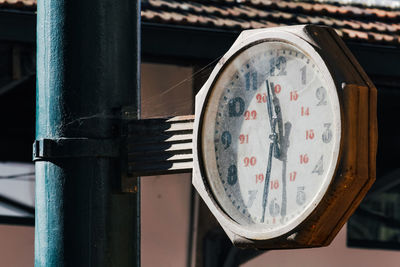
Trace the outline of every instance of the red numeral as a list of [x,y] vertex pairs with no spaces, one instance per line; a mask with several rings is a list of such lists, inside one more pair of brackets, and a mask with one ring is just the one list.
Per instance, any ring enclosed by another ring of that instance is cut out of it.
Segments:
[[276,189],[280,188],[279,187],[279,181],[277,180],[273,180],[275,181],[271,181],[270,184],[270,188],[271,190]]
[[279,94],[281,91],[281,86],[278,84],[274,86],[274,90],[276,94]]
[[257,116],[257,114],[256,110],[251,110],[253,111],[246,110],[244,114],[245,120],[255,120]]
[[239,138],[240,144],[243,144],[248,143],[248,139],[249,139],[248,135],[241,134],[240,136],[239,134]]
[[309,160],[308,156],[306,155],[308,154],[303,154],[305,155],[300,155],[300,164],[307,164]]
[[297,91],[294,91],[290,92],[290,101],[296,101],[297,100],[299,95],[298,95]]
[[266,103],[267,101],[267,97],[266,93],[260,94],[260,93],[256,95],[257,104],[258,103]]
[[291,172],[289,175],[290,177],[289,178],[291,182],[295,181],[297,173],[298,172],[293,171],[295,172]]
[[256,177],[256,183],[262,183],[264,180],[264,174],[257,174]]
[[314,139],[315,135],[313,130],[312,129],[310,130],[306,130],[306,140],[310,140]]
[[309,116],[309,108],[308,107],[304,108],[306,107],[301,107],[301,116]]
[[244,159],[244,163],[245,167],[248,167],[250,164],[250,166],[254,166],[256,163],[256,157],[250,157],[252,158],[246,157]]

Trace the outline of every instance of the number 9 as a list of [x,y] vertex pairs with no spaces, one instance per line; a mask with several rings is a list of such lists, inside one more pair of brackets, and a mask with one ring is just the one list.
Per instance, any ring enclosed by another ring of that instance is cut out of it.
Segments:
[[224,149],[226,149],[230,146],[231,142],[231,133],[230,135],[229,131],[224,131],[221,136],[221,141],[224,146]]

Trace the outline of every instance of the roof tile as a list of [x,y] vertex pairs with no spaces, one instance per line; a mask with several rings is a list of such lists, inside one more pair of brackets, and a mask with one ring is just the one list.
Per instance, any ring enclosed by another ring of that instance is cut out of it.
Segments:
[[385,10],[381,8],[376,8],[348,5],[338,6],[331,4],[327,4],[304,2],[297,2],[270,0],[223,0],[212,2],[196,0],[148,0],[149,5],[144,8],[163,11],[155,15],[151,13],[141,13],[145,20],[152,20],[161,19],[168,23],[181,23],[202,26],[209,26],[239,30],[251,28],[271,27],[279,25],[304,24],[315,24],[331,26],[335,28],[339,35],[345,38],[357,41],[393,44],[400,46],[400,42],[397,35],[400,31],[400,10]]
[[[235,30],[239,30],[251,28],[272,27],[281,25],[302,24],[308,23],[331,26],[335,28],[336,32],[345,39],[356,41],[395,45],[400,47],[400,9],[381,8],[347,4],[341,6],[329,3],[324,3],[301,0],[296,1],[282,0],[206,0],[141,0],[143,4],[141,14],[143,21],[207,27],[223,28]],[[36,0],[0,0],[0,8],[17,8],[34,10],[36,6]]]
[[231,13],[225,9],[216,6],[212,6],[202,5],[202,9],[206,12],[212,14],[218,15],[218,14],[223,16],[227,16]]
[[271,17],[270,16],[271,13],[263,10],[261,9],[257,9],[253,7],[249,6],[243,6],[242,8],[249,10],[251,12],[255,13],[256,15],[256,17],[263,18]]
[[352,39],[357,39],[368,40],[368,34],[364,32],[348,29],[341,29],[343,33],[343,36],[347,36]]
[[400,24],[398,23],[394,24],[390,24],[389,26],[396,30],[396,32],[400,32]]

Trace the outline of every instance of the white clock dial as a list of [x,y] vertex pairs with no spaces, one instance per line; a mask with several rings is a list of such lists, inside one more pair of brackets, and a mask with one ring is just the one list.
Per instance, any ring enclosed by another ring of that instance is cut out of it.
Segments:
[[322,71],[311,57],[291,44],[277,41],[263,41],[249,46],[237,53],[220,73],[212,87],[204,113],[201,132],[202,158],[208,182],[219,205],[230,217],[240,225],[250,230],[283,232],[291,230],[297,222],[309,215],[320,201],[330,183],[335,169],[339,151],[341,129],[339,106],[336,90],[327,81]]

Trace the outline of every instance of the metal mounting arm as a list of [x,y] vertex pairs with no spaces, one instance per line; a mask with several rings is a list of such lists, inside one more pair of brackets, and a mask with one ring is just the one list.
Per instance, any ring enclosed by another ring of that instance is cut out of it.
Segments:
[[128,162],[128,175],[132,176],[157,175],[161,174],[188,173],[192,171],[193,156],[192,151],[192,140],[194,116],[188,115],[162,119],[131,120],[126,123],[126,128],[127,134],[126,143]]

